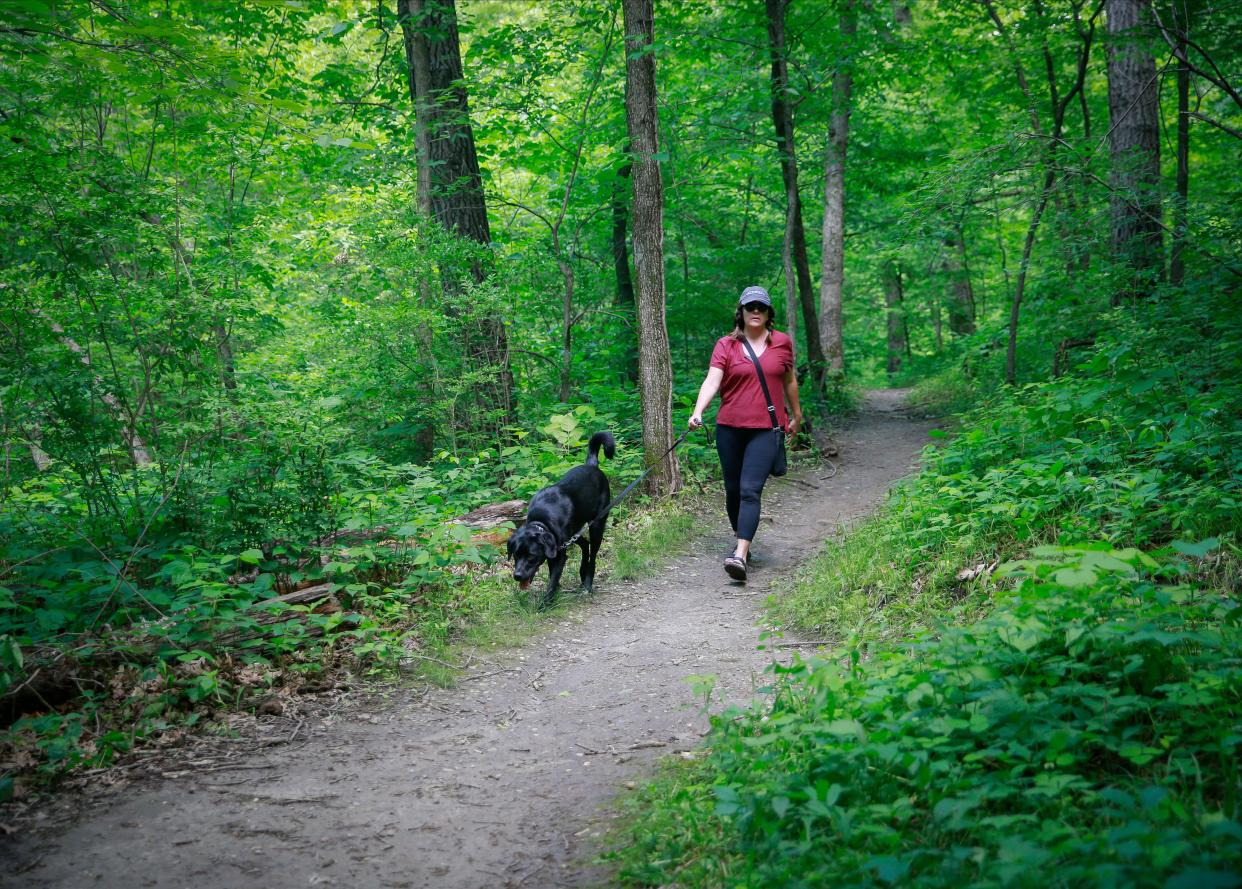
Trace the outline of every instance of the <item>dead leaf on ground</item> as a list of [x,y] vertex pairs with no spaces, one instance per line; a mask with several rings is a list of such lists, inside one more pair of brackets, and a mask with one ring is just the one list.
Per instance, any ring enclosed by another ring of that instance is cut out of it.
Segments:
[[974,566],[961,569],[955,576],[958,581],[970,581],[986,574],[992,573],[998,565],[1000,561],[994,561],[989,564],[980,562]]

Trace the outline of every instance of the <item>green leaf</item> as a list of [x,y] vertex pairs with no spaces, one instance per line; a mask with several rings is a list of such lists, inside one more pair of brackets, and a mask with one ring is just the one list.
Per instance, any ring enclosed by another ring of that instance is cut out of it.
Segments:
[[889,884],[894,884],[905,880],[909,870],[909,862],[892,856],[875,856],[868,861],[867,866],[873,870],[882,882]]
[[1166,889],[1232,889],[1242,885],[1242,876],[1232,872],[1195,867],[1182,871],[1168,879],[1164,885]]
[[1092,586],[1097,582],[1098,576],[1094,570],[1084,567],[1078,568],[1065,568],[1055,571],[1052,580],[1059,585],[1070,588],[1080,588]]
[[866,735],[862,724],[856,720],[850,719],[838,719],[827,722],[823,727],[828,733],[839,737],[844,737],[851,736],[860,740],[865,740]]
[[24,662],[23,654],[20,645],[16,639],[9,635],[2,635],[0,639],[0,666],[12,671],[19,671],[23,668]]
[[1196,542],[1191,542],[1180,540],[1174,540],[1170,546],[1181,554],[1197,558],[1202,558],[1219,547],[1219,538],[1212,537]]
[[1036,647],[1047,635],[1047,627],[1036,618],[1028,618],[1020,620],[1011,618],[1008,622],[997,627],[997,631],[1003,641],[1019,651],[1025,653]]

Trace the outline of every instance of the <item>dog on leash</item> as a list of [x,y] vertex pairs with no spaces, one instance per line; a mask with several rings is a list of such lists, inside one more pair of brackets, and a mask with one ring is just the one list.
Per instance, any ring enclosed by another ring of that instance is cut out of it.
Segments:
[[590,593],[593,586],[597,555],[603,536],[611,498],[608,479],[599,467],[600,448],[610,460],[615,454],[615,439],[608,431],[599,431],[590,438],[586,463],[570,470],[559,481],[536,492],[529,505],[525,523],[512,534],[507,543],[508,554],[514,565],[513,576],[522,590],[528,589],[541,564],[548,562],[549,582],[539,607],[546,608],[554,601],[568,556],[568,541],[586,525],[589,529],[576,540],[583,554],[579,573],[583,592]]

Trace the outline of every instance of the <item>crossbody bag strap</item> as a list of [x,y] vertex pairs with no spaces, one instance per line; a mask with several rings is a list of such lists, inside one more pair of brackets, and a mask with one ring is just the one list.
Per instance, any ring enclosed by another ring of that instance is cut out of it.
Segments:
[[777,418],[777,413],[759,360],[747,339],[743,335],[742,342],[754,366],[767,403],[767,407],[773,428],[782,431]]

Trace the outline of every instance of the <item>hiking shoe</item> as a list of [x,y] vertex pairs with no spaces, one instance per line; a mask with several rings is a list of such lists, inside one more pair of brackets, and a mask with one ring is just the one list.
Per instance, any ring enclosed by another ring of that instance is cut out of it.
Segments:
[[747,578],[747,565],[744,559],[735,555],[731,555],[724,560],[724,568],[729,577],[736,581],[745,582]]
[[[747,569],[764,567],[766,559],[761,553],[757,553],[752,549],[747,555],[745,559]],[[726,559],[734,556],[736,551],[731,547],[723,554]]]

